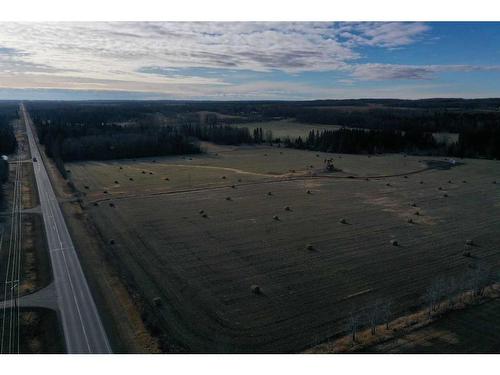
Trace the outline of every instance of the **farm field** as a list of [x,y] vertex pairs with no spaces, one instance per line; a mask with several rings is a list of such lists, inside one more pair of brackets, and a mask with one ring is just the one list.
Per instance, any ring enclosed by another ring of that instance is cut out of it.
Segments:
[[299,137],[299,136],[303,138],[307,136],[311,130],[317,130],[321,132],[323,130],[336,130],[342,128],[342,126],[334,125],[310,124],[298,122],[292,119],[284,119],[282,120],[268,121],[234,124],[235,127],[247,127],[252,132],[256,128],[262,128],[265,135],[266,130],[271,130],[274,138],[279,137],[289,137],[293,139]]
[[[424,291],[437,275],[462,274],[473,262],[484,261],[495,267],[500,263],[500,237],[494,229],[500,226],[500,169],[497,161],[462,160],[454,165],[442,158],[424,158],[399,155],[376,156],[327,154],[271,147],[230,147],[205,144],[207,154],[185,157],[171,157],[103,162],[84,162],[67,164],[71,179],[81,196],[83,206],[94,222],[104,243],[106,254],[132,291],[141,297],[150,327],[165,334],[176,346],[192,352],[296,352],[346,331],[349,312],[369,307],[374,300],[391,298],[396,315],[418,307]],[[339,172],[323,173],[324,158],[331,158]],[[472,257],[462,256],[467,238],[478,244],[471,249]],[[261,294],[251,292],[254,285],[260,286]],[[399,246],[393,246],[390,240],[398,240]]]

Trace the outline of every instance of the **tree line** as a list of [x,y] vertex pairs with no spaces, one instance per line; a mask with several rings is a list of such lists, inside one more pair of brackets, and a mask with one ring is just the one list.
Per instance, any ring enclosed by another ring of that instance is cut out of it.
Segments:
[[12,122],[18,115],[17,111],[18,107],[17,103],[9,102],[0,103],[0,207],[3,203],[4,199],[3,188],[3,184],[8,181],[9,173],[9,166],[8,161],[3,159],[1,156],[11,154],[15,152],[17,145]]

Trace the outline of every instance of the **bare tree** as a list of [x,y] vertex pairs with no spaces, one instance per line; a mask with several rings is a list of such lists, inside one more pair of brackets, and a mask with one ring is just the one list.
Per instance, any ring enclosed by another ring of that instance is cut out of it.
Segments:
[[379,324],[382,313],[382,303],[378,300],[376,300],[368,311],[367,315],[368,321],[370,325],[371,333],[373,335],[375,335],[376,331],[376,326]]
[[381,308],[381,318],[385,324],[386,326],[386,330],[390,329],[389,328],[389,323],[392,317],[392,302],[391,300],[387,300],[382,303]]
[[349,329],[351,333],[353,343],[356,343],[357,337],[357,333],[360,323],[360,314],[356,312],[352,311],[351,312],[349,316]]

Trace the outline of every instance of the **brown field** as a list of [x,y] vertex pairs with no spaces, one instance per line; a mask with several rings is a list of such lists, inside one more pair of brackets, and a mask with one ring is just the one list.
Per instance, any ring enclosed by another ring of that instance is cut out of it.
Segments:
[[411,354],[415,353],[438,354],[446,354],[487,353],[498,354],[500,350],[500,322],[498,318],[500,309],[500,299],[496,299],[464,310],[452,312],[445,317],[428,326],[405,335],[368,348],[363,352],[374,353],[394,353]]
[[[142,317],[152,333],[163,341],[162,350],[201,352],[297,352],[346,331],[346,317],[352,309],[361,310],[376,299],[390,297],[396,307],[396,315],[419,307],[421,294],[436,276],[462,273],[469,264],[483,260],[496,267],[500,260],[500,237],[495,229],[500,226],[500,189],[500,169],[497,161],[466,160],[450,169],[448,162],[426,163],[430,158],[405,157],[401,155],[375,156],[327,154],[269,147],[225,147],[205,145],[209,153],[195,156],[67,164],[72,180],[83,195],[83,206],[99,234],[106,257],[141,307]],[[333,156],[335,166],[343,171],[325,175],[322,171],[323,160]],[[467,238],[476,243],[470,259],[462,255]],[[252,293],[251,285],[259,285],[263,293]],[[397,239],[399,246],[391,246],[391,239]],[[153,303],[158,296],[162,302]]]

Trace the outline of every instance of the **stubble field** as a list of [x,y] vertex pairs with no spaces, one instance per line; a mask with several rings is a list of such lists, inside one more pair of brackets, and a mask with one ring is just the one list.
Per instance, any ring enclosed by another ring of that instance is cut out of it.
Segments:
[[[150,327],[165,334],[176,346],[192,352],[295,352],[346,331],[348,313],[366,308],[377,299],[391,299],[397,314],[419,306],[422,293],[437,275],[462,274],[472,262],[485,261],[494,266],[500,262],[498,228],[500,224],[500,169],[497,161],[465,160],[453,165],[446,160],[395,155],[385,156],[339,155],[266,147],[225,147],[206,145],[208,153],[195,156],[68,164],[72,181],[82,194],[83,205],[95,223],[104,242],[107,255],[129,287],[144,303]],[[323,173],[323,159],[332,157],[339,172]],[[462,255],[467,238],[475,241],[470,259]],[[261,288],[261,294],[251,292],[254,284]],[[393,246],[390,240],[398,240],[399,246]]]

